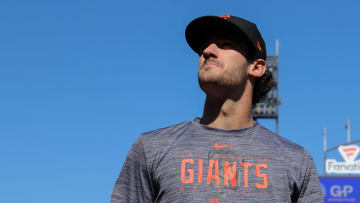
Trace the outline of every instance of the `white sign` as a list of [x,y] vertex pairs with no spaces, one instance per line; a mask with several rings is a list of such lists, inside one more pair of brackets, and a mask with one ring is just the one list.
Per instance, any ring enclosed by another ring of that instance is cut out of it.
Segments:
[[339,153],[340,153],[344,160],[344,162],[339,162],[334,159],[327,159],[326,162],[326,173],[347,174],[360,174],[360,160],[356,160],[357,157],[360,151],[360,150],[359,146],[355,145],[347,145],[345,146],[339,146],[338,149]]

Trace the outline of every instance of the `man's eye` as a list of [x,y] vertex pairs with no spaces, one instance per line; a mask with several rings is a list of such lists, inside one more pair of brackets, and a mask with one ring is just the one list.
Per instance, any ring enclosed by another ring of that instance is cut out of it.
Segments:
[[224,43],[220,43],[219,46],[221,48],[233,48],[234,45],[230,42],[222,42]]

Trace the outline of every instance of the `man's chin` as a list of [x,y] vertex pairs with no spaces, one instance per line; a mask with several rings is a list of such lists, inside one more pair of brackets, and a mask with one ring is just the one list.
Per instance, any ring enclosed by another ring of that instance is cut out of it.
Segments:
[[201,71],[203,72],[199,72],[198,77],[199,82],[206,83],[217,83],[222,80],[221,76],[220,76],[214,72],[206,71]]
[[215,78],[212,78],[209,77],[205,78],[198,78],[199,85],[202,86],[211,86],[211,87],[220,85],[219,79]]

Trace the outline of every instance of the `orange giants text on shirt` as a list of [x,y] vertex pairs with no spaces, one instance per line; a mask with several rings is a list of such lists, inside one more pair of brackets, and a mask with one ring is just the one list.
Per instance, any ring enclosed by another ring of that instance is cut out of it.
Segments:
[[[204,160],[200,158],[191,157],[187,158],[184,157],[181,162],[181,184],[198,184],[219,185],[227,187],[239,187],[248,188],[250,184],[249,180],[255,181],[255,183],[250,183],[258,189],[266,189],[268,185],[269,178],[267,173],[268,167],[267,163],[256,162],[252,157],[253,161],[245,161],[237,159],[232,159],[228,160],[222,159],[214,159],[206,160],[206,165]],[[255,178],[248,178],[251,176],[255,176]]]

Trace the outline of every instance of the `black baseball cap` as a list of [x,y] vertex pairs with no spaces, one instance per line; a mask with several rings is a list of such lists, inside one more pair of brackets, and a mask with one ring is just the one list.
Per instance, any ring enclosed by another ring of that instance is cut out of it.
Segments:
[[254,55],[254,59],[258,59],[260,58],[266,60],[267,55],[266,50],[266,46],[264,41],[257,27],[254,23],[238,17],[229,15],[224,15],[220,16],[203,16],[195,19],[189,23],[185,31],[185,35],[187,42],[192,49],[198,54],[201,46],[204,40],[206,40],[209,35],[220,32],[231,34],[237,38],[238,35],[239,39],[244,39],[252,49]]

